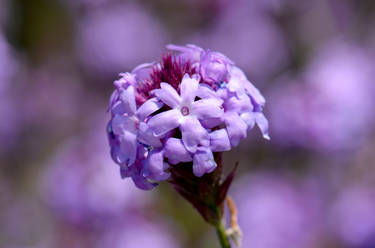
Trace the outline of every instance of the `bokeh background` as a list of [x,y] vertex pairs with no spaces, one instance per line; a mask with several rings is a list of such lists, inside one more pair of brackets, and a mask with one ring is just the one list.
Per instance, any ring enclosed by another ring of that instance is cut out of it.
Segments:
[[240,161],[240,168],[230,192],[237,204],[240,224],[244,233],[243,248],[371,248],[375,247],[375,29],[375,0],[317,0],[313,1],[281,0],[166,0],[121,1],[117,0],[0,0],[0,247],[12,248],[83,247],[124,248],[147,247],[161,248],[218,247],[214,232],[186,202],[165,182],[151,192],[138,191],[130,180],[121,180],[117,166],[111,161],[104,127],[110,116],[106,112],[108,100],[119,72],[129,71],[140,63],[157,60],[168,43],[182,44],[191,43],[224,53],[246,72],[247,76],[267,98],[265,113],[270,122],[271,141],[262,140],[259,130],[252,130],[247,140],[234,150],[225,154],[225,168],[231,169],[236,161]]

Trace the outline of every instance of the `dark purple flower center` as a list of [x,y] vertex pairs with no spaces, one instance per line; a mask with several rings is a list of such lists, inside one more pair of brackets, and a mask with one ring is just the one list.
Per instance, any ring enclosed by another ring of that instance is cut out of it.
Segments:
[[182,115],[186,116],[189,115],[190,111],[188,107],[187,106],[183,106],[180,111],[181,111]]
[[183,61],[177,56],[167,53],[162,57],[162,61],[158,64],[153,67],[150,77],[137,85],[137,93],[139,96],[137,99],[138,104],[140,104],[153,96],[150,93],[152,90],[160,88],[160,83],[164,82],[168,83],[178,91],[179,91],[179,86],[181,82],[183,77],[186,73],[191,76],[197,73],[196,69],[192,68],[190,61]]

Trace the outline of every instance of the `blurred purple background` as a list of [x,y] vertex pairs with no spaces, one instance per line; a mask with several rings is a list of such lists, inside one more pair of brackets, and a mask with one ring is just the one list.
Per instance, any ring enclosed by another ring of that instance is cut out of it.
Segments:
[[160,58],[167,43],[184,44],[191,43],[224,53],[246,72],[247,76],[267,98],[265,113],[270,122],[271,141],[264,141],[258,132],[253,132],[237,149],[224,154],[224,164],[229,170],[237,160],[240,168],[230,193],[237,203],[240,224],[244,233],[243,247],[260,248],[374,248],[375,242],[375,2],[371,0],[324,0],[308,1],[286,0],[140,0],[0,0],[0,248],[83,247],[153,247],[157,248],[218,247],[215,234],[187,202],[179,197],[166,182],[151,192],[139,191],[130,180],[121,180],[117,168],[111,160],[105,130],[107,120],[106,107],[118,73],[129,71],[139,64]]

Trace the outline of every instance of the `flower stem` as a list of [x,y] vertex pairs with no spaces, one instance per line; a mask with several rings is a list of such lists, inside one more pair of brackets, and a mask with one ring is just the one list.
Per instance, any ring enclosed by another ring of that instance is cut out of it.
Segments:
[[218,237],[222,248],[231,248],[231,246],[229,242],[229,239],[226,233],[225,227],[223,221],[220,221],[220,222],[216,227]]

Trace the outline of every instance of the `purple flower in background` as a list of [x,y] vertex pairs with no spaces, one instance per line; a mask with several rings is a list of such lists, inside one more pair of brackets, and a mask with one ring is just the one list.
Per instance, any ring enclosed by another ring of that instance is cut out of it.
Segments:
[[266,248],[312,247],[319,247],[313,245],[317,240],[319,225],[318,218],[321,213],[319,199],[314,189],[312,190],[307,186],[289,179],[279,174],[262,173],[258,173],[251,176],[246,176],[238,181],[238,185],[233,185],[233,196],[237,203],[239,221],[243,234],[243,241],[242,247]]
[[[133,248],[144,247],[167,248],[175,248],[180,247],[177,243],[171,232],[171,230],[167,230],[164,226],[159,223],[153,223],[142,218],[130,216],[123,221],[112,227],[111,227],[102,234],[95,247],[100,248],[104,247],[119,248]],[[146,234],[144,238],[140,238],[141,234]]]
[[234,63],[221,53],[209,51],[193,45],[182,46],[168,45],[168,48],[178,52],[177,54],[168,54],[163,57],[161,62],[141,65],[129,73],[121,74],[122,78],[114,82],[116,88],[111,97],[109,109],[112,117],[108,125],[107,131],[110,143],[113,160],[119,165],[123,177],[131,177],[138,187],[144,189],[150,189],[155,186],[155,181],[167,180],[170,175],[170,164],[177,167],[181,163],[192,162],[194,176],[200,177],[213,171],[217,165],[214,158],[213,152],[229,151],[232,146],[237,146],[242,139],[246,138],[247,133],[255,124],[259,126],[265,138],[268,138],[268,123],[261,111],[266,101],[256,88],[249,82],[244,74]]
[[117,171],[107,167],[111,162],[107,154],[107,150],[105,146],[105,136],[101,137],[100,132],[94,130],[86,135],[81,135],[64,143],[53,158],[48,164],[47,169],[42,178],[42,190],[45,203],[52,209],[56,216],[67,222],[75,225],[86,226],[92,228],[96,228],[101,226],[105,227],[107,222],[111,223],[129,211],[135,212],[148,201],[146,197],[139,197],[139,194],[131,187],[124,185],[124,183],[118,176]]
[[369,56],[364,49],[341,43],[333,43],[321,51],[309,65],[304,74],[279,88],[275,88],[274,92],[271,97],[270,109],[275,139],[282,144],[295,144],[320,151],[339,151],[357,147],[365,140],[373,122],[373,108],[375,91],[372,79],[375,74],[375,68]]
[[3,35],[0,29],[0,115],[5,119],[0,122],[0,154],[7,151],[11,147],[13,146],[17,136],[19,132],[19,126],[21,125],[20,116],[18,113],[19,101],[14,95],[13,79],[18,65],[16,62],[12,49]]
[[[43,132],[48,131],[55,134],[67,131],[67,128],[61,128],[61,123],[74,121],[81,113],[81,111],[87,111],[89,103],[89,98],[87,98],[85,103],[82,103],[80,97],[83,93],[83,88],[78,79],[75,75],[64,73],[59,65],[44,64],[36,69],[29,65],[23,68],[25,73],[22,74],[20,81],[23,90],[18,92],[18,97],[22,98],[23,108],[24,113],[21,120],[28,125],[35,126],[44,129]],[[89,106],[92,108],[93,104]]]
[[368,248],[373,247],[375,240],[375,218],[374,214],[375,204],[375,193],[372,185],[357,185],[355,186],[343,188],[341,193],[337,197],[329,214],[330,226],[335,233],[342,241],[350,247]]
[[232,58],[237,64],[253,77],[259,81],[264,81],[272,73],[276,71],[284,65],[288,57],[287,45],[281,31],[270,15],[268,10],[264,11],[262,5],[265,1],[260,4],[255,1],[228,1],[214,20],[213,25],[208,29],[195,34],[191,37],[189,37],[191,41],[221,51]]
[[79,26],[77,40],[77,50],[84,64],[90,69],[104,73],[110,74],[130,67],[135,64],[150,60],[160,53],[165,40],[166,34],[157,20],[148,13],[140,6],[133,4],[111,4],[108,6],[89,9],[85,16],[79,15]]
[[[54,231],[46,240],[46,247],[121,247],[125,248],[146,247],[169,248],[177,247],[176,240],[166,228],[161,221],[149,218],[151,213],[147,209],[149,196],[146,191],[142,194],[130,185],[130,181],[123,182],[120,178],[116,169],[108,166],[111,162],[105,146],[105,136],[95,129],[89,132],[67,140],[60,146],[55,155],[49,163],[44,174],[42,175],[41,194],[43,201],[55,218],[53,223]],[[147,233],[147,238],[139,239],[139,233]],[[89,123],[96,125],[95,120]],[[147,220],[143,215],[147,212]],[[137,168],[134,163],[131,168]]]

